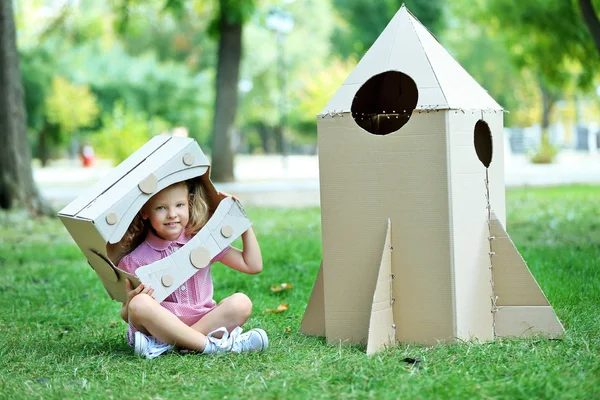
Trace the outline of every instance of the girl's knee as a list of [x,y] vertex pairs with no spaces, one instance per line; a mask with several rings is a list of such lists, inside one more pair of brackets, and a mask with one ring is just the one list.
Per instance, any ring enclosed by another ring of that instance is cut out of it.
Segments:
[[141,320],[152,313],[152,310],[156,301],[150,296],[146,294],[142,293],[137,295],[130,300],[128,307],[128,313],[129,317],[133,322]]
[[249,318],[252,312],[252,302],[248,296],[242,293],[236,293],[229,297],[230,306],[236,314],[240,315],[240,316],[245,318]]

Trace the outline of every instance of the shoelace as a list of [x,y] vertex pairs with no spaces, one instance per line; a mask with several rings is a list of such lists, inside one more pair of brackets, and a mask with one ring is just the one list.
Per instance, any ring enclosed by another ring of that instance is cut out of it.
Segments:
[[232,351],[237,352],[241,352],[246,351],[253,350],[253,347],[250,341],[251,336],[249,335],[243,338],[242,331],[242,327],[238,327],[232,331],[231,335],[233,339],[232,347]]
[[154,358],[173,348],[173,345],[172,345],[159,341],[153,337],[148,337],[148,344],[146,353],[146,357],[150,358]]
[[[234,330],[231,335],[229,333],[225,327],[221,327],[211,332],[207,335],[207,339],[209,340],[217,347],[218,351],[230,351],[234,342],[233,337],[233,333],[238,329],[242,329],[238,327]],[[221,338],[213,337],[219,333],[223,334]]]

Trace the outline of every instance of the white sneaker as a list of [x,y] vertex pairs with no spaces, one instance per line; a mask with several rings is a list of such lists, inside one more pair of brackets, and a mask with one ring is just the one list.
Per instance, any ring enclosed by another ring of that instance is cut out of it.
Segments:
[[[238,353],[248,351],[262,351],[268,347],[268,339],[264,330],[260,329],[252,329],[245,333],[242,333],[242,327],[237,327],[230,333],[223,327],[209,333],[207,336],[209,343],[203,354],[226,352],[234,352]],[[222,334],[220,338],[213,337],[218,333]]]
[[157,357],[169,350],[173,348],[174,346],[160,341],[155,338],[151,336],[147,336],[137,330],[134,335],[134,354],[136,355],[143,356],[148,359],[152,359]]
[[238,353],[252,351],[264,351],[268,346],[268,338],[266,333],[264,330],[256,328],[243,333],[241,327],[237,327],[230,333],[233,340],[231,351]]
[[[228,331],[225,327],[221,327],[211,332],[206,336],[208,342],[203,354],[207,354],[225,352],[231,351],[231,348],[233,344],[232,338]],[[222,337],[214,337],[218,334]]]

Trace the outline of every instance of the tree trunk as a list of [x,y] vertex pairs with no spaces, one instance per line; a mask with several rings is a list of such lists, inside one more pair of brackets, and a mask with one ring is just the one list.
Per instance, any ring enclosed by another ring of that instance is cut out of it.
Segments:
[[5,0],[0,2],[0,146],[0,208],[7,209],[22,207],[26,207],[35,214],[44,213],[49,213],[50,209],[40,197],[34,182],[31,165],[31,155],[27,136],[25,104],[16,42],[16,35],[12,0]]
[[39,154],[40,162],[42,167],[46,167],[50,157],[48,130],[49,130],[49,126],[47,122],[45,122],[42,127],[39,134]]
[[584,21],[588,28],[590,32],[596,47],[600,54],[600,22],[597,15],[591,0],[579,0],[579,4],[581,13]]
[[211,177],[216,182],[229,182],[234,180],[234,152],[232,146],[232,139],[235,128],[235,119],[237,107],[237,103],[239,72],[242,54],[242,22],[232,23],[227,20],[227,11],[221,2],[221,13],[219,20],[219,44],[216,89],[215,114],[213,124],[213,136]]
[[556,96],[548,89],[546,85],[542,83],[540,86],[542,102],[542,111],[541,120],[542,136],[545,135],[547,140],[548,131],[550,124],[550,116],[553,108],[556,102]]
[[271,133],[271,128],[267,126],[262,122],[257,125],[258,132],[261,139],[262,147],[264,154],[270,154],[274,152],[272,144]]

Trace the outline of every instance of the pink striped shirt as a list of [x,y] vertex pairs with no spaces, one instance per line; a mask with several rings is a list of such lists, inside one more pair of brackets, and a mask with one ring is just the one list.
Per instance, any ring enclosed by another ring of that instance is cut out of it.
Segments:
[[[187,325],[190,326],[194,324],[215,307],[216,303],[213,299],[213,285],[210,273],[211,264],[222,259],[231,247],[227,247],[210,261],[209,266],[200,270],[164,300],[160,305],[175,315]],[[117,267],[134,275],[136,269],[169,256],[187,243],[191,239],[182,231],[180,237],[174,241],[163,240],[152,232],[149,232],[144,242],[130,253],[121,259]],[[133,339],[136,329],[130,322],[127,337],[129,344],[133,346]]]

